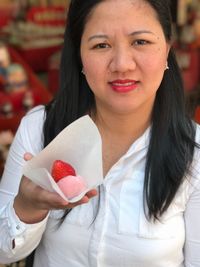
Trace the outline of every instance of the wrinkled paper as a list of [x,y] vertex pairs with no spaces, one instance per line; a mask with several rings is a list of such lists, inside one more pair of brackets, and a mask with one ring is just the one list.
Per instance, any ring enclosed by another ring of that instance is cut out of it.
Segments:
[[[102,153],[102,146],[101,137],[96,126],[90,117],[86,115],[75,121],[60,132],[43,150],[24,165],[23,170],[23,174],[34,182],[34,183],[51,192],[56,192],[67,201],[71,202],[75,202],[79,200],[90,190],[95,188],[99,185],[103,183]],[[63,193],[58,186],[51,175],[51,171],[54,160],[62,160],[70,164],[74,167],[76,174],[82,176],[86,182],[88,188],[79,195],[69,200]]]

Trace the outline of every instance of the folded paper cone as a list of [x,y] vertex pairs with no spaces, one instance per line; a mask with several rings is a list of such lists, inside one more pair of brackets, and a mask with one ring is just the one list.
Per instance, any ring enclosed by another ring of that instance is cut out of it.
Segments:
[[86,185],[86,189],[79,195],[70,199],[70,202],[74,202],[79,200],[83,197],[85,193],[103,183],[102,153],[102,143],[100,134],[95,124],[90,117],[86,115],[75,121],[64,129],[57,137],[37,155],[25,164],[23,168],[23,174],[37,184],[47,190],[52,192],[56,192],[69,202],[69,200],[62,192],[50,174],[53,162],[58,159],[70,163],[75,169],[77,174],[84,178]]

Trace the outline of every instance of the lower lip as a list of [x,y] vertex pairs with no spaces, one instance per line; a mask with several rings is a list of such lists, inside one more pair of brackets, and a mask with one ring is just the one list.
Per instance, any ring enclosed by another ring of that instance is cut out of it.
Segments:
[[138,87],[138,84],[136,83],[128,86],[118,86],[111,84],[111,88],[116,92],[121,93],[127,93],[134,90]]

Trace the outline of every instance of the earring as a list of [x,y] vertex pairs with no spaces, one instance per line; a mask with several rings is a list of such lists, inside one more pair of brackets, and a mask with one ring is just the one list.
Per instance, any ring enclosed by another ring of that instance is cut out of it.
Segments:
[[82,68],[81,72],[84,76],[85,74],[85,72],[83,68]]
[[168,62],[166,62],[166,66],[165,70],[169,70]]

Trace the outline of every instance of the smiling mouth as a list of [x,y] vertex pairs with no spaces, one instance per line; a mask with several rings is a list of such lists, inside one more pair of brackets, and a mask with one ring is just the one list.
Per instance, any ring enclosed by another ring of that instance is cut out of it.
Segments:
[[114,80],[116,81],[109,82],[109,84],[111,87],[113,91],[120,93],[126,93],[134,90],[138,87],[138,83],[140,82],[133,80]]

